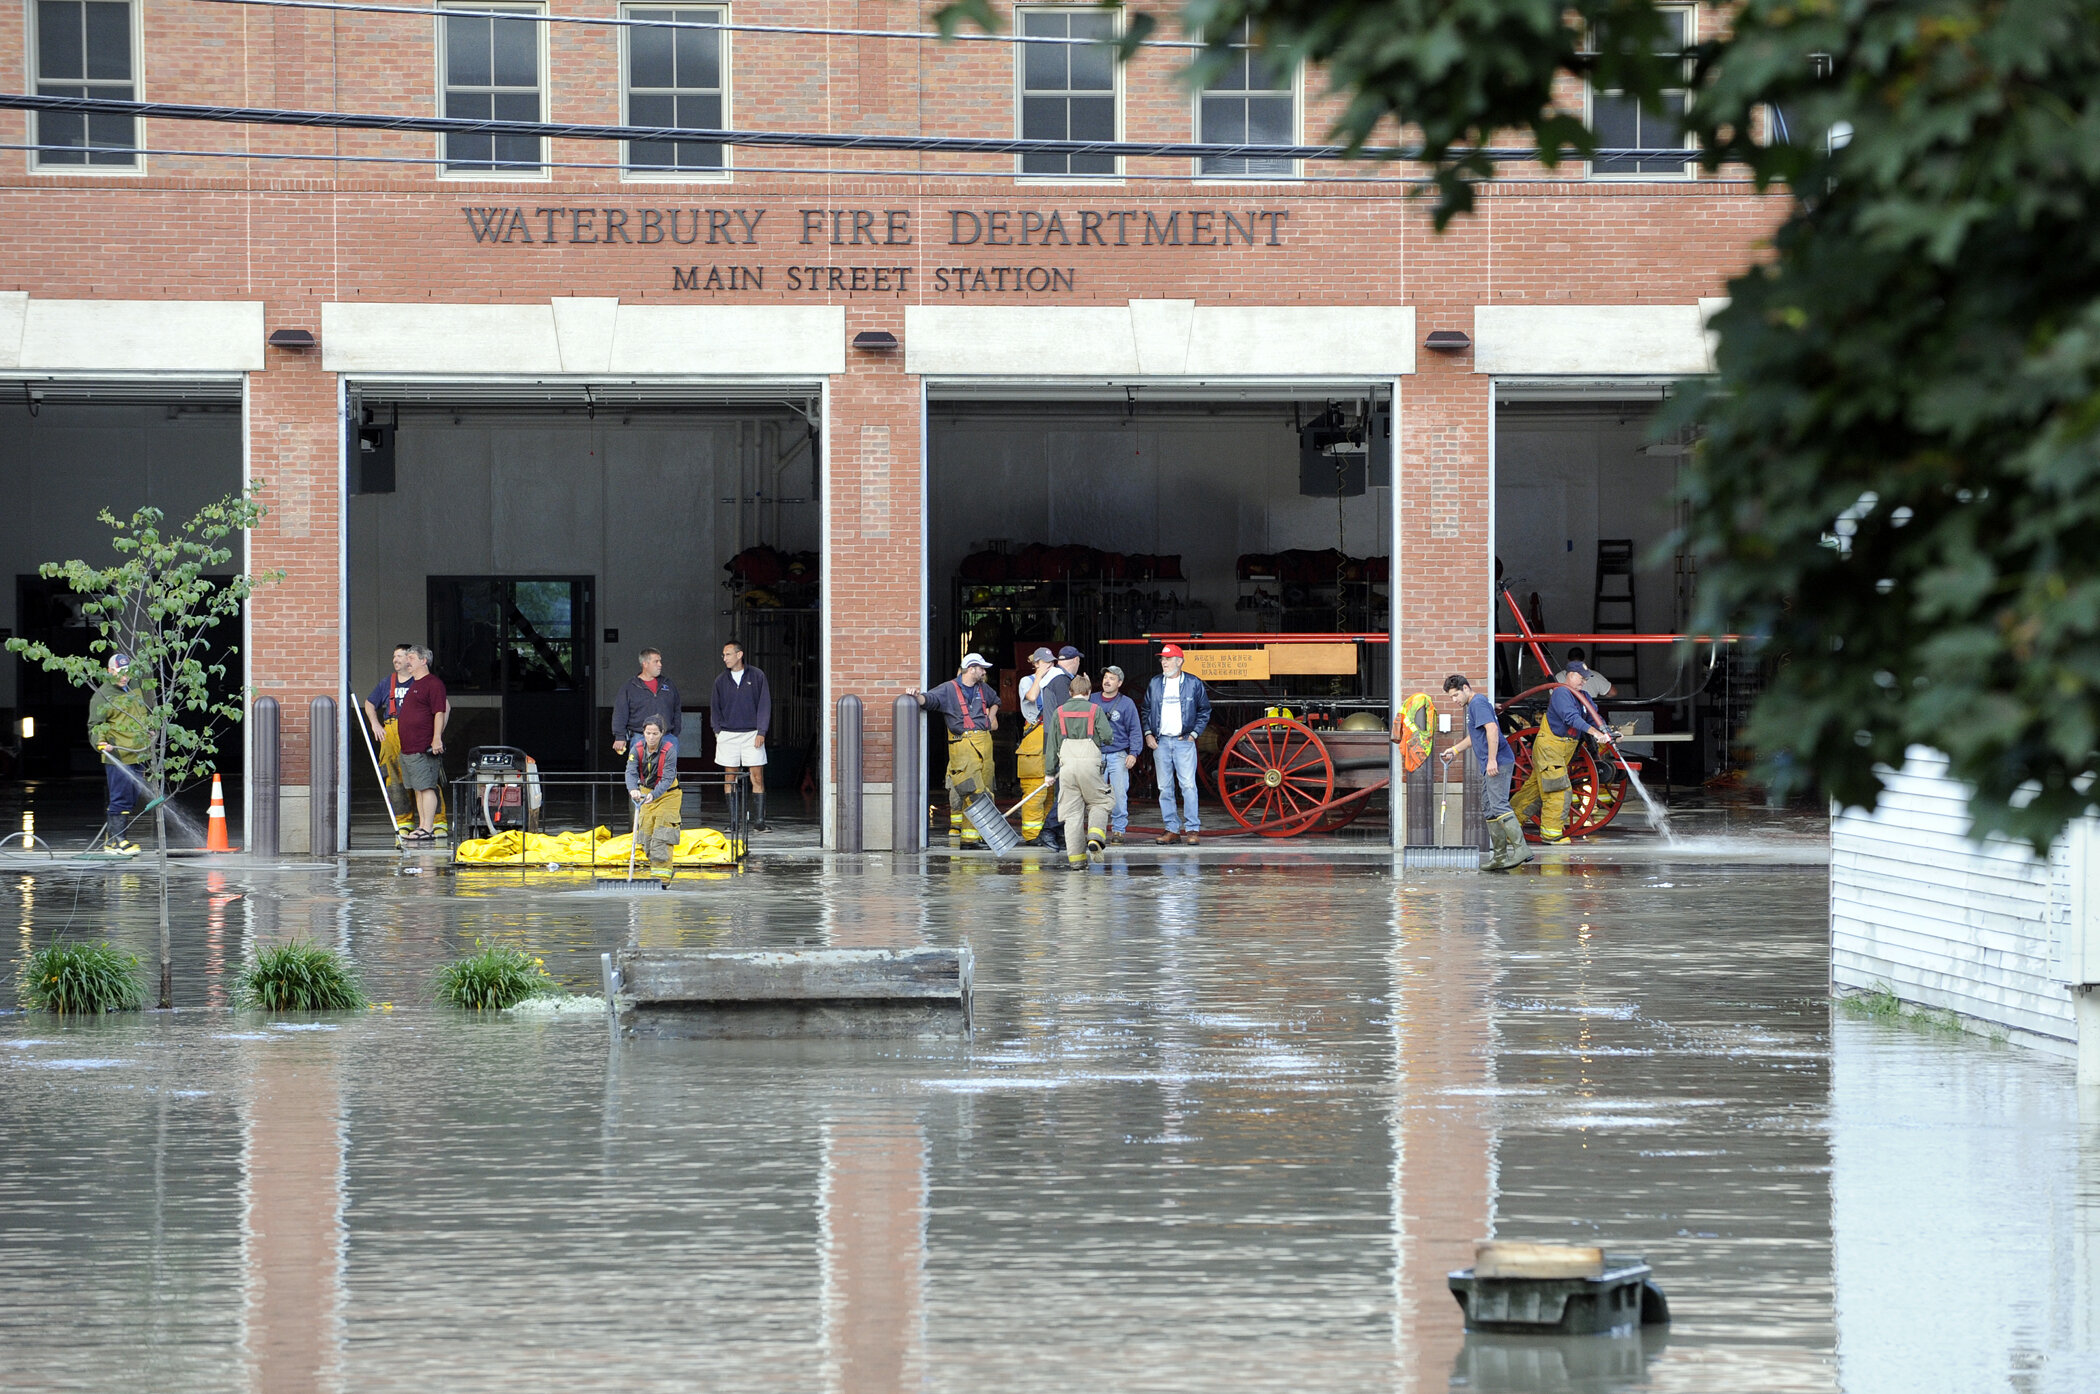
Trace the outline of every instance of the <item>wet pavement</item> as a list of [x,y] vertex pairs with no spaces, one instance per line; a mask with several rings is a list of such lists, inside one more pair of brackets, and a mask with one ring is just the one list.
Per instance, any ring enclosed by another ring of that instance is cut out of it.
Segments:
[[[0,1386],[43,1389],[1307,1390],[2064,1391],[2100,1388],[2100,1116],[2081,1112],[2068,1063],[1977,1038],[1853,1017],[1827,997],[1826,879],[1817,827],[1718,815],[1675,853],[1627,832],[1513,876],[1394,870],[1368,850],[1336,860],[1267,844],[1133,851],[1088,877],[969,856],[821,858],[790,837],[740,875],[685,876],[671,891],[601,891],[574,874],[465,872],[376,852],[323,863],[180,865],[175,886],[177,1011],[82,1023],[0,1013]],[[620,1042],[600,1015],[474,1018],[430,1005],[431,973],[478,940],[528,946],[573,990],[596,991],[601,950],[639,946],[971,944],[977,958],[976,1029],[966,1041]],[[1560,1340],[1466,1337],[1444,1279],[1483,1237],[1594,1242],[1649,1258],[1676,1314],[1667,1332]],[[52,934],[110,938],[152,958],[154,882],[142,867],[81,867],[5,861],[6,974]],[[297,936],[346,947],[383,1010],[304,1021],[229,1011],[230,976],[254,945]]]

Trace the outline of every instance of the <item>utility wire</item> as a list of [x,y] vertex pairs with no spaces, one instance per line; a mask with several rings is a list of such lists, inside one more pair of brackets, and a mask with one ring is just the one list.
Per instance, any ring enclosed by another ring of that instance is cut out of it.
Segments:
[[[0,150],[44,153],[136,155],[140,156],[426,166],[456,166],[462,162],[442,157],[216,150],[67,144],[0,143]],[[856,169],[816,166],[769,166],[741,164],[723,167],[724,174],[769,174],[869,178],[976,179],[987,178],[1009,180],[1025,178],[1011,170]],[[666,186],[728,187],[728,182],[670,176],[649,180],[658,167],[616,163],[548,160],[530,168],[586,170],[644,175],[635,187]],[[1427,177],[1396,175],[1339,175],[1335,176],[1277,176],[1274,181],[1294,185],[1377,184],[1410,187],[1432,183]],[[1218,175],[1148,174],[1127,175],[1132,181],[1221,183]],[[1092,182],[1111,189],[1123,182],[1120,176],[1066,176],[1058,182],[1080,185]],[[72,172],[49,166],[39,173]],[[82,167],[112,169],[113,165]]]
[[[419,7],[348,2],[344,0],[198,0],[207,3],[342,12],[403,15],[424,19],[435,17],[497,17],[543,23],[660,29],[690,29],[782,35],[925,41],[987,42],[1055,46],[1113,47],[1119,41],[1111,39],[1058,37],[961,31],[947,37],[935,31],[836,28],[622,17],[597,17],[474,8]],[[1137,47],[1201,51],[1208,46],[1196,40],[1143,40]],[[704,7],[709,0],[691,0],[693,8]]]
[[[223,106],[0,92],[0,109],[295,127],[503,135],[560,139],[703,143],[743,147],[874,150],[969,154],[1102,155],[1135,158],[1421,161],[1421,152],[1416,148],[1163,142],[1089,141],[884,134],[771,131],[544,122]],[[1588,158],[1693,161],[1697,153],[1683,148],[1600,148]],[[1496,161],[1529,161],[1540,157],[1537,148],[1482,147],[1450,152],[1455,158],[1476,152]],[[543,169],[543,162],[505,162],[521,169]]]

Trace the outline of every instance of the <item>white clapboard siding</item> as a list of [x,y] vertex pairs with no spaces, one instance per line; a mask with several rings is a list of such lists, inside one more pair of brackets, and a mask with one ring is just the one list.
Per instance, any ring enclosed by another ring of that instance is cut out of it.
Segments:
[[1873,815],[1848,812],[1833,814],[1830,904],[1833,982],[1843,988],[1887,987],[1903,1000],[1996,1024],[2037,1045],[2069,1047],[2076,1038],[2071,996],[2063,974],[2063,938],[2072,907],[2067,861],[2061,845],[2044,861],[2025,848],[1996,838],[1979,845],[1968,840],[1967,786],[1946,775],[1944,758],[1918,748],[1902,770],[1888,776],[1887,791]]

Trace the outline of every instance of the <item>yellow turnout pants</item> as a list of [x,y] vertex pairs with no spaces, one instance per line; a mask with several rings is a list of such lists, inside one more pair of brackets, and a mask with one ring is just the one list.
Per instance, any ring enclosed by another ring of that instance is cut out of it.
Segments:
[[[1024,797],[1032,793],[1042,784],[1044,777],[1044,726],[1037,724],[1022,736],[1016,748],[1016,764],[1021,793]],[[1022,835],[1025,840],[1032,840],[1040,834],[1046,819],[1051,797],[1046,794],[1024,804],[1022,810]]]
[[1068,862],[1085,863],[1089,854],[1089,841],[1105,844],[1108,820],[1113,801],[1100,750],[1091,740],[1074,739],[1061,742],[1057,785],[1058,815],[1063,824]]
[[682,790],[675,784],[660,795],[639,807],[635,837],[636,846],[647,858],[652,868],[669,868],[681,838]]
[[961,734],[950,733],[949,757],[946,774],[951,833],[959,832],[966,843],[981,842],[982,836],[964,817],[963,807],[979,793],[989,793],[993,790],[992,739],[990,731],[975,731]]
[[1555,839],[1564,833],[1571,784],[1568,765],[1579,744],[1577,736],[1554,736],[1543,724],[1532,742],[1530,775],[1511,800],[1511,807],[1520,819],[1528,818],[1534,806],[1539,809],[1539,825],[1542,836]]

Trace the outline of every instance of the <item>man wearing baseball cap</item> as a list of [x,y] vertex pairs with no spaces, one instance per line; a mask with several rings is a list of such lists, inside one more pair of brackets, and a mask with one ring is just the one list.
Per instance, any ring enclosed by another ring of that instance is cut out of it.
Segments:
[[140,770],[150,758],[153,746],[150,713],[144,697],[132,687],[130,655],[115,652],[107,661],[108,678],[91,697],[88,718],[90,740],[104,761],[108,813],[103,851],[129,856],[140,850],[126,835],[127,826],[138,809],[138,792],[146,786]]
[[1183,672],[1184,654],[1179,646],[1169,643],[1162,648],[1160,658],[1162,673],[1151,680],[1142,711],[1146,745],[1153,750],[1164,832],[1155,842],[1165,845],[1179,843],[1200,844],[1200,823],[1196,793],[1197,740],[1209,722],[1211,707],[1206,687],[1200,679]]
[[941,712],[949,730],[949,756],[946,779],[951,834],[959,834],[965,847],[981,847],[984,841],[979,830],[964,817],[963,808],[975,795],[992,790],[992,732],[997,729],[998,698],[984,679],[991,666],[983,656],[973,652],[964,656],[957,677],[929,692],[913,689],[911,693],[923,707]]
[[1024,844],[1042,841],[1048,806],[1055,801],[1046,789],[1044,752],[1045,747],[1044,712],[1040,699],[1043,683],[1056,668],[1056,657],[1048,647],[1037,647],[1029,657],[1034,671],[1019,678],[1017,689],[1024,730],[1016,746],[1016,772],[1023,796],[1021,833]]
[[1511,808],[1521,820],[1537,807],[1542,841],[1551,844],[1568,842],[1565,826],[1571,783],[1568,766],[1582,738],[1589,735],[1608,743],[1613,734],[1582,694],[1582,682],[1591,670],[1579,660],[1571,660],[1558,678],[1547,708],[1545,720],[1532,742],[1530,775],[1511,800]]
[[[1032,690],[1040,712],[1040,720],[1044,722],[1070,699],[1072,681],[1079,668],[1083,655],[1077,648],[1065,644],[1046,668],[1043,661],[1049,655],[1046,648],[1038,648],[1032,656],[1037,665],[1037,680]],[[1038,826],[1033,837],[1027,835],[1026,817],[1035,806],[1031,804],[1024,809],[1024,838],[1054,849],[1062,846],[1054,823],[1047,827]],[[1037,769],[1038,779],[1052,768],[1046,762]],[[1046,794],[1036,802],[1046,802],[1050,796]],[[1035,787],[1030,784],[1024,793]]]
[[1127,831],[1129,775],[1136,762],[1142,734],[1142,719],[1133,700],[1122,692],[1126,674],[1120,666],[1111,664],[1101,670],[1099,690],[1092,699],[1110,725],[1114,738],[1103,750],[1103,761],[1111,796],[1109,842],[1121,844]]

